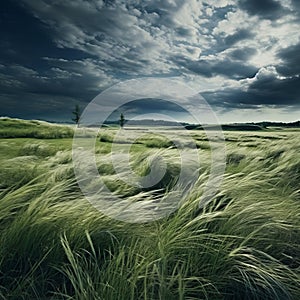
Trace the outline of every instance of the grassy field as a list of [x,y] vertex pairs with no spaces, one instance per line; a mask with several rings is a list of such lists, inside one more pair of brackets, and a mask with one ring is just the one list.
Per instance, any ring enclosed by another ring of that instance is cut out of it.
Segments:
[[[158,221],[140,224],[132,224],[111,219],[98,211],[86,200],[77,184],[72,165],[72,128],[33,121],[0,119],[0,194],[0,299],[125,299],[213,299],[247,299],[251,300],[300,299],[300,173],[299,130],[271,130],[252,132],[225,131],[226,147],[226,168],[222,186],[212,200],[201,210],[198,206],[198,201],[203,192],[209,171],[210,146],[204,131],[191,131],[202,159],[199,179],[188,199],[176,212]],[[152,189],[129,186],[118,178],[109,160],[111,145],[116,129],[102,129],[96,143],[96,162],[98,171],[112,191],[123,197],[143,201],[147,197],[156,196],[158,188],[161,194],[172,190],[180,165],[172,141],[166,141],[161,136],[147,135],[138,139],[131,147],[132,165],[138,174],[145,175],[150,171],[148,158],[159,153],[167,160],[167,176]],[[184,132],[174,132],[174,137],[189,151]],[[121,148],[126,141],[116,140],[116,144]]]

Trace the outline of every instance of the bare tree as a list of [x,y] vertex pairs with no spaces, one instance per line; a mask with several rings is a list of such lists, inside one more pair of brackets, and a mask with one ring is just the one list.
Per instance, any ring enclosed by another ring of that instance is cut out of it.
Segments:
[[121,113],[119,123],[120,123],[120,127],[123,128],[125,123],[125,118],[123,114],[124,113]]
[[78,126],[80,118],[81,112],[79,105],[77,104],[75,107],[74,111],[71,113],[75,116],[71,119],[76,123],[77,127]]

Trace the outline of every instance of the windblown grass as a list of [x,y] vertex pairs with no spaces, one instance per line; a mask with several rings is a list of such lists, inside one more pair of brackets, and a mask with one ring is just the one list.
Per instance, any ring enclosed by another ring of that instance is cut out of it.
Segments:
[[29,121],[17,119],[7,118],[0,118],[0,138],[31,138],[50,139],[65,138],[69,138],[73,136],[73,131],[72,127],[51,124],[46,122],[33,120]]
[[[227,166],[222,187],[211,202],[199,210],[199,198],[203,192],[210,167],[205,161],[197,185],[184,204],[173,214],[158,221],[142,224],[123,223],[109,218],[97,211],[83,196],[74,177],[70,150],[53,150],[53,144],[44,140],[29,144],[25,141],[13,158],[1,160],[0,231],[0,299],[192,299],[300,299],[299,273],[300,267],[300,169],[299,138],[296,133],[286,133],[285,138],[279,132],[276,140],[258,138],[230,132],[226,137],[239,143],[251,137],[251,143],[257,143],[257,147],[239,147],[236,142],[227,141]],[[147,143],[138,144],[133,152],[132,165],[139,175],[149,174],[149,158],[156,154],[163,154],[168,162],[166,177],[158,185],[146,191],[138,188],[134,189],[115,177],[114,170],[108,159],[108,154],[101,151],[110,139],[107,131],[108,141],[97,142],[96,146],[98,171],[111,183],[111,188],[124,196],[142,200],[146,194],[157,196],[157,189],[165,192],[171,189],[178,174],[178,161],[173,149],[148,147]],[[206,149],[199,149],[206,159],[208,154]],[[198,138],[205,139],[204,134],[200,132]],[[178,136],[181,140],[184,146],[184,137]]]

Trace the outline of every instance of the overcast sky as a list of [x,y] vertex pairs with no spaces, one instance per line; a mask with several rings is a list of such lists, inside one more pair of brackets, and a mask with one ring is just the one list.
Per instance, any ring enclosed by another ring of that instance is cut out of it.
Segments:
[[[213,108],[221,122],[259,121],[263,120],[284,121],[294,121],[300,118],[300,0],[217,0],[172,0],[150,1],[76,0],[69,1],[57,0],[7,0],[1,2],[0,31],[1,36],[0,51],[0,115],[5,116],[54,120],[70,120],[73,107],[77,103],[83,108],[100,92],[116,83],[129,79],[153,76],[158,77],[178,77],[199,92]],[[143,108],[147,114],[147,105]]]

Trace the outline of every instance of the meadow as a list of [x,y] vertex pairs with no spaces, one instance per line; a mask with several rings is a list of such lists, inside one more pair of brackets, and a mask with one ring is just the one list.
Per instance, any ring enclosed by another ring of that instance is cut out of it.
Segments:
[[[84,196],[77,183],[72,162],[72,144],[73,130],[71,126],[51,125],[45,122],[17,120],[1,118],[0,126],[0,299],[103,299],[107,300],[150,299],[202,299],[217,300],[222,299],[277,300],[300,299],[300,171],[299,130],[274,128],[261,131],[224,131],[226,147],[226,167],[222,184],[211,200],[201,209],[198,204],[210,171],[210,144],[204,131],[190,130],[202,160],[199,177],[187,200],[173,213],[159,220],[143,223],[132,223],[115,220],[98,211]],[[121,197],[135,201],[144,201],[171,191],[181,168],[177,150],[171,140],[162,139],[162,135],[145,134],[136,140],[131,147],[131,165],[140,176],[149,174],[149,158],[159,154],[164,157],[167,166],[166,174],[160,182],[151,188],[131,186],[119,179],[109,159],[116,127],[101,129],[95,145],[97,169],[111,191]],[[190,146],[183,131],[171,133],[187,152]],[[121,139],[113,142],[121,149],[127,141]]]

